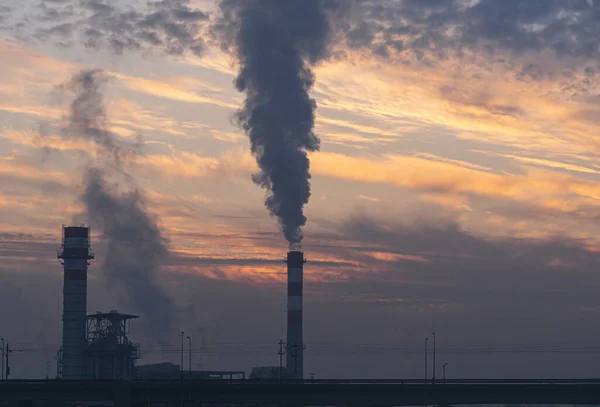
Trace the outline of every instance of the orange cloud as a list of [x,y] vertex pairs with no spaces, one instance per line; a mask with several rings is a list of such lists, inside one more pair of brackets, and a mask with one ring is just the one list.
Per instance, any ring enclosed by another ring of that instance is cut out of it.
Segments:
[[9,140],[14,144],[24,146],[36,148],[50,148],[63,151],[72,150],[84,151],[90,154],[95,155],[97,148],[93,142],[80,139],[66,139],[60,136],[54,135],[41,135],[37,132],[33,131],[18,131],[11,128],[6,128],[0,132],[0,136],[4,139]]
[[150,155],[134,158],[135,163],[143,167],[155,170],[169,178],[179,177],[196,178],[211,176],[225,176],[248,175],[256,169],[256,164],[254,158],[240,150],[228,152],[219,157],[204,157],[194,153],[182,152],[171,155]]
[[[510,175],[479,171],[444,162],[426,160],[418,157],[395,156],[389,155],[383,160],[372,157],[357,158],[335,153],[320,153],[311,155],[313,172],[319,175],[362,182],[390,184],[427,191],[441,191],[452,194],[470,194],[490,198],[499,198],[532,204],[546,208],[551,199],[563,199],[572,194],[585,198],[592,198],[586,202],[600,206],[600,184],[590,181],[586,181],[554,172],[525,167],[526,173],[522,175]],[[559,209],[559,205],[553,207]]]
[[[583,117],[581,112],[591,108],[582,103],[565,101],[564,83],[556,79],[526,83],[516,79],[517,72],[501,65],[490,69],[484,65],[465,65],[463,60],[438,61],[436,66],[392,64],[383,64],[375,60],[357,55],[351,57],[351,63],[343,62],[327,64],[318,69],[316,88],[319,106],[336,110],[356,121],[361,117],[379,122],[382,129],[395,131],[399,135],[416,126],[422,130],[433,127],[435,131],[451,130],[459,138],[472,139],[493,145],[510,145],[520,149],[541,152],[560,151],[564,154],[580,154],[598,146],[594,135],[600,131],[600,121],[588,119],[599,115],[590,113]],[[584,78],[582,72],[573,74],[570,80],[583,82]],[[589,88],[591,94],[600,89]]]
[[[203,82],[189,78],[167,78],[161,81],[129,76],[117,73],[111,73],[112,76],[120,79],[123,85],[130,89],[158,97],[191,103],[212,104],[221,107],[232,109],[238,108],[239,104],[229,102],[222,100],[222,95],[210,96],[203,95],[201,92],[206,89],[210,93],[215,93],[215,88],[205,84]],[[200,88],[198,93],[190,90],[191,85]]]
[[451,193],[447,194],[439,193],[425,193],[420,196],[420,199],[425,202],[429,202],[440,206],[455,210],[465,210],[470,211],[472,210],[469,205],[470,201],[468,197]]

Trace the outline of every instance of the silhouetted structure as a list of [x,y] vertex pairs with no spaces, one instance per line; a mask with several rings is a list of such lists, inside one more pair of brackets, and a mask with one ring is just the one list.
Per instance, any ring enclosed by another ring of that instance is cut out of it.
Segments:
[[260,379],[269,380],[292,379],[293,377],[287,369],[277,366],[262,366],[258,367],[254,367],[252,370],[249,378],[252,380],[262,380]]
[[131,342],[128,337],[129,331],[129,321],[140,317],[137,316],[119,313],[114,309],[107,313],[98,312],[87,316],[87,352],[87,371],[89,379],[112,380],[129,380],[134,378],[135,363],[140,357],[140,349],[139,344]]
[[301,251],[289,251],[286,260],[287,265],[288,287],[287,310],[287,332],[286,355],[286,363],[287,371],[296,379],[303,379],[303,354],[305,347],[303,341],[303,266],[306,261]]
[[62,235],[62,243],[57,253],[57,257],[64,267],[63,312],[63,324],[62,347],[59,351],[60,357],[57,368],[57,375],[65,379],[86,379],[86,363],[85,359],[86,341],[86,310],[87,288],[87,268],[94,257],[90,244],[90,228],[85,226],[70,226],[66,228],[63,224]]
[[[150,364],[137,366],[135,369],[135,378],[141,380],[179,380],[180,378],[181,366],[166,362],[164,363]],[[191,370],[191,378],[194,380],[205,379],[245,379],[245,372],[241,371],[197,371]],[[185,377],[187,378],[189,374],[187,371]]]

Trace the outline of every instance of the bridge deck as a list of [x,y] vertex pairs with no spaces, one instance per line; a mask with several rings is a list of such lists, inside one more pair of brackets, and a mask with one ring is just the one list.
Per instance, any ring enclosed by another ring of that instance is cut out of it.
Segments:
[[186,402],[253,404],[346,406],[361,407],[437,404],[445,405],[466,404],[600,404],[600,379],[566,380],[562,379],[548,380],[466,380],[449,380],[445,383],[439,382],[434,385],[418,380],[321,380],[287,383],[247,381],[119,381],[10,381],[0,382],[0,404],[32,401],[34,405],[63,405],[67,401],[85,401],[89,402],[114,401],[116,406],[145,405],[159,402],[179,405],[182,399]]

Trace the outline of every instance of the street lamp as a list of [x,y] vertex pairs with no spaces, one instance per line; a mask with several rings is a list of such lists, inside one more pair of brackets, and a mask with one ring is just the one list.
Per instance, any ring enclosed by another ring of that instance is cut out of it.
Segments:
[[188,341],[189,345],[189,380],[193,379],[192,378],[192,345],[190,336],[187,336]]
[[427,383],[428,377],[428,359],[427,361],[428,355],[428,343],[429,337],[426,337],[425,340],[425,380]]
[[2,342],[2,349],[1,356],[2,354],[1,369],[1,373],[0,380],[4,380],[5,376],[4,374],[5,372],[5,342],[4,338],[0,338],[0,339]]
[[443,364],[443,379],[445,385],[446,382],[446,368],[448,365],[447,361],[446,363]]
[[180,376],[180,380],[183,381],[184,363],[184,331],[181,331],[181,359]]
[[432,383],[435,384],[435,380],[436,364],[436,338],[435,333],[436,332],[432,333],[433,337],[433,368]]

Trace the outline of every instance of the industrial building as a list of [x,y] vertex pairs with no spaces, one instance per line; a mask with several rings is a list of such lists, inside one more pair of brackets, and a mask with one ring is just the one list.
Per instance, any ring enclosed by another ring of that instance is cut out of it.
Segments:
[[191,371],[170,363],[164,363],[136,366],[137,361],[141,358],[140,345],[129,340],[130,322],[140,317],[136,315],[124,314],[114,310],[87,315],[87,270],[94,258],[94,254],[91,248],[89,226],[63,226],[61,245],[57,252],[57,256],[64,268],[62,345],[58,352],[57,378],[69,380],[93,380],[180,379],[183,370],[186,378],[199,379],[245,379],[245,371]]
[[128,337],[129,331],[129,321],[139,316],[118,313],[115,309],[108,313],[99,312],[87,316],[87,332],[86,336],[87,344],[86,355],[87,379],[114,380],[128,380],[135,377],[135,363],[140,357],[140,344],[131,342]]
[[263,379],[270,380],[278,380],[282,379],[286,380],[293,379],[293,377],[286,368],[277,366],[261,366],[259,367],[254,367],[251,372],[249,378],[252,380],[259,380]]
[[125,380],[133,378],[136,359],[140,358],[139,344],[132,343],[128,338],[130,320],[139,317],[134,315],[122,314],[113,309],[107,313],[98,312],[87,316],[87,269],[94,257],[90,241],[90,226],[67,226],[63,225],[61,245],[57,252],[57,256],[64,268],[63,307],[63,326],[62,345],[58,353],[57,377],[69,380],[101,379],[116,380]]

